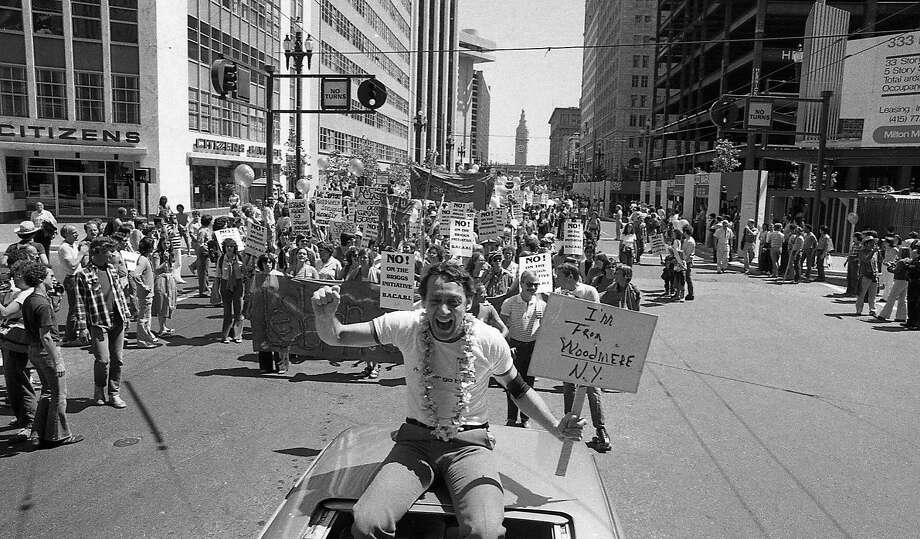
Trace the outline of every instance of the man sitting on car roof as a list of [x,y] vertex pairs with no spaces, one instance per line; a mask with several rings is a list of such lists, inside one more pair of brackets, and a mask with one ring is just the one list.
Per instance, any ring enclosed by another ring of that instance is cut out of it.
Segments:
[[394,437],[396,443],[369,486],[354,507],[353,535],[359,538],[393,537],[397,523],[439,476],[450,492],[462,537],[504,537],[503,489],[491,451],[495,442],[488,429],[485,393],[492,376],[509,392],[518,408],[559,439],[580,440],[585,421],[571,414],[557,422],[540,396],[525,382],[512,363],[509,345],[498,331],[468,313],[474,293],[474,281],[461,266],[446,261],[430,268],[420,283],[422,310],[389,312],[369,322],[342,325],[334,315],[340,303],[339,287],[325,287],[316,291],[312,299],[317,333],[323,341],[332,346],[366,347],[390,343],[400,349],[406,366],[407,418]]

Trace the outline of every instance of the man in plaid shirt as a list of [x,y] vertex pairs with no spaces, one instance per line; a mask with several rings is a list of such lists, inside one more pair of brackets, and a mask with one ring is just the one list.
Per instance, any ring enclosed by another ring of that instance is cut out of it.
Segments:
[[[108,404],[116,408],[125,408],[126,404],[119,394],[123,360],[122,356],[126,329],[130,316],[127,301],[120,285],[118,271],[113,263],[118,244],[110,237],[98,237],[92,240],[89,249],[90,265],[75,273],[75,307],[77,315],[77,330],[85,338],[89,338],[95,359],[94,370],[94,402],[98,405]],[[106,402],[106,387],[110,395]]]

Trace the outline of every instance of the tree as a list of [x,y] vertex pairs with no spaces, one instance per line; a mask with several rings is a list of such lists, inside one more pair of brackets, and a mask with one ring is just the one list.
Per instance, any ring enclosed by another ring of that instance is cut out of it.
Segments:
[[726,139],[717,139],[715,147],[716,156],[712,162],[712,171],[722,173],[733,172],[741,166],[739,158],[741,151],[735,148],[730,140]]

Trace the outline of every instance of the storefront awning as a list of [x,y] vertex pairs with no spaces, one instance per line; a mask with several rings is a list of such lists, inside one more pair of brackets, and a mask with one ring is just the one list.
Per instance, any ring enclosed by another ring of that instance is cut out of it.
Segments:
[[148,152],[147,147],[129,146],[94,145],[82,144],[68,144],[29,142],[5,141],[0,142],[0,150],[7,150],[33,152],[56,152],[90,154],[146,155]]
[[[264,157],[254,156],[232,155],[225,155],[210,153],[194,152],[190,152],[186,154],[190,164],[213,165],[224,165],[234,163],[248,163],[252,165],[260,165],[264,168],[266,161]],[[282,163],[275,161],[273,165],[281,165]]]

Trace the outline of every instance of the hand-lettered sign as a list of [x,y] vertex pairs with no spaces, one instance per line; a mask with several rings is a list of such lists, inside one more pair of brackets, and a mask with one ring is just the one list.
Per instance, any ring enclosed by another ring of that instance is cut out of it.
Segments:
[[452,218],[450,221],[450,256],[471,257],[475,243],[473,237],[473,223],[472,219],[456,219]]
[[529,370],[529,375],[589,386],[613,389],[636,393],[657,320],[657,316],[619,308],[552,293],[545,309]]
[[380,187],[359,186],[356,190],[354,216],[354,221],[364,234],[364,240],[376,240],[378,237],[378,217],[381,198],[381,191]]
[[314,198],[316,217],[316,222],[317,226],[328,226],[330,221],[334,216],[343,210],[341,193],[326,192]]
[[380,307],[389,309],[406,310],[413,310],[416,286],[414,277],[415,267],[415,258],[412,254],[389,252],[383,252],[381,256],[380,289]]
[[495,208],[478,213],[479,219],[478,237],[480,242],[488,240],[498,240],[505,226],[507,213],[504,208]]
[[553,289],[553,273],[551,253],[542,253],[534,255],[520,257],[518,278],[525,271],[531,271],[535,276],[539,284],[537,293],[551,293]]
[[650,250],[652,254],[662,254],[666,252],[666,248],[664,240],[662,234],[656,234],[649,236],[650,244]]
[[238,228],[233,227],[231,228],[225,228],[220,230],[214,231],[214,236],[218,243],[222,246],[226,239],[232,239],[237,245],[238,252],[242,252],[245,248],[245,245],[242,239],[242,236]]
[[288,202],[287,206],[290,214],[292,231],[296,235],[300,235],[309,236],[311,233],[310,216],[308,202],[306,199],[295,199]]
[[249,225],[245,242],[244,254],[247,254],[258,257],[267,252],[267,230],[265,226],[253,223]]
[[576,219],[570,219],[565,221],[563,254],[584,255],[584,232],[582,222]]

